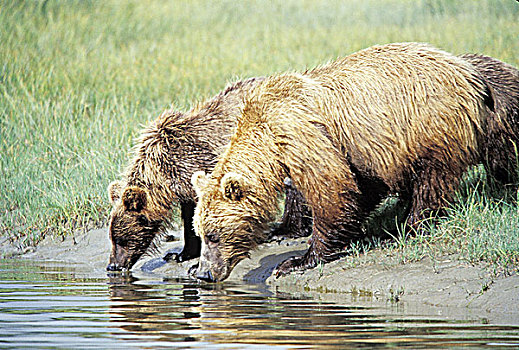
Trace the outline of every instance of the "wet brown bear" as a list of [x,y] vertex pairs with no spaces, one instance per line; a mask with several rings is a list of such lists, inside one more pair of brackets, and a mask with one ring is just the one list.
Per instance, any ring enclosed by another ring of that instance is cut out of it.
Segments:
[[303,194],[313,213],[313,230],[309,248],[304,256],[287,260],[278,267],[278,274],[314,267],[318,263],[334,260],[348,241],[362,235],[360,227],[370,211],[390,192],[410,198],[411,206],[408,222],[414,225],[434,211],[440,210],[453,194],[461,176],[468,167],[478,162],[483,122],[488,116],[489,90],[475,69],[462,59],[424,44],[405,43],[371,47],[302,74],[290,73],[267,78],[246,97],[246,103],[231,142],[209,177],[199,171],[192,176],[199,200],[195,212],[194,227],[203,240],[198,278],[211,281],[223,281],[239,261],[248,256],[249,252],[263,237],[275,211],[275,198],[283,187],[283,179],[288,176]]
[[473,65],[492,89],[493,99],[495,103],[494,110],[490,114],[485,127],[486,131],[484,141],[482,145],[482,161],[488,174],[496,181],[498,186],[509,185],[516,189],[518,184],[518,160],[517,155],[519,144],[519,71],[514,67],[492,57],[476,54],[465,54],[460,57]]
[[[134,156],[123,176],[123,180],[114,182],[109,185],[108,190],[112,205],[109,232],[112,243],[112,250],[108,270],[113,271],[131,268],[145,252],[153,250],[153,240],[165,230],[173,208],[179,204],[184,228],[184,250],[173,258],[179,262],[198,257],[200,253],[200,240],[194,233],[192,222],[195,204],[195,194],[190,181],[194,171],[202,169],[210,172],[216,163],[216,157],[223,152],[223,148],[229,141],[236,124],[236,117],[243,105],[243,95],[258,84],[264,78],[252,78],[229,85],[225,90],[203,104],[185,114],[169,110],[148,125],[142,132],[133,150]],[[301,231],[304,236],[311,226],[311,217],[304,217],[304,205],[295,189],[287,187],[288,198],[282,222],[272,233],[293,236]]]
[[[519,144],[519,70],[512,66],[495,58],[485,55],[468,53],[458,56],[473,65],[490,88],[492,101],[495,105],[490,108],[490,112],[485,124],[485,131],[484,139],[481,145],[481,160],[490,178],[498,188],[510,187],[517,191],[519,173],[517,148]],[[292,189],[287,194],[286,201],[294,203],[300,215],[291,215],[287,220],[294,220],[311,217],[311,214],[304,205],[304,200],[289,180],[287,188]],[[302,227],[301,223],[297,224],[293,223],[290,227]],[[305,219],[304,224],[309,224],[309,220]],[[297,235],[292,232],[293,237]],[[311,231],[307,229],[305,233]]]

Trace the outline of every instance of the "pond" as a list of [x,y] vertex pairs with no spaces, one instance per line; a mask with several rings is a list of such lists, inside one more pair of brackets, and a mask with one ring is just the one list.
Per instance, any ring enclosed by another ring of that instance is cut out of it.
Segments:
[[282,349],[366,347],[429,348],[519,346],[519,325],[491,324],[488,320],[462,314],[455,317],[429,313],[394,303],[361,301],[337,302],[325,301],[303,295],[298,297],[273,292],[263,285],[228,284],[212,285],[190,280],[167,279],[149,274],[138,278],[117,276],[111,278],[100,272],[94,273],[79,265],[40,261],[13,259],[0,261],[0,347],[4,349],[15,348],[151,348],[201,348],[248,349],[278,348]]

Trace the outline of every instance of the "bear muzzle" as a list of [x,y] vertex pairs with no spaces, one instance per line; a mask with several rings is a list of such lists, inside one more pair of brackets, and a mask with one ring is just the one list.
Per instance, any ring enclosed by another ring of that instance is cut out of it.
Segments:
[[198,268],[196,274],[196,278],[203,281],[208,282],[217,282],[217,276],[214,275],[211,270],[211,263],[210,263],[202,257],[199,261]]
[[209,269],[202,271],[199,269],[197,273],[196,278],[206,282],[216,282],[212,275],[211,271]]
[[122,271],[123,269],[123,267],[118,265],[117,263],[112,262],[111,264],[110,262],[106,268],[107,271],[112,272]]
[[109,272],[124,272],[128,271],[132,267],[134,263],[128,255],[126,250],[121,247],[115,247],[113,254],[110,257],[109,263],[105,269]]

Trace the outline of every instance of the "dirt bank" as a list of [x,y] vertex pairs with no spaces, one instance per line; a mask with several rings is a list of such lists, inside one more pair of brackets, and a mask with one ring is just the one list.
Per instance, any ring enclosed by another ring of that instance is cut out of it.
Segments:
[[[460,261],[453,256],[448,256],[404,264],[398,264],[382,252],[372,252],[378,256],[350,261],[340,260],[302,273],[296,273],[280,278],[272,277],[272,272],[277,264],[290,256],[304,253],[307,244],[304,239],[265,243],[247,259],[237,266],[229,278],[229,282],[265,283],[278,292],[312,294],[324,300],[335,300],[346,297],[400,303],[418,304],[441,308],[467,309],[475,311],[480,315],[504,322],[519,323],[519,275],[505,276],[495,276],[483,266],[475,266]],[[62,240],[48,238],[37,247],[21,252],[4,241],[0,246],[3,255],[20,255],[25,258],[66,261],[88,265],[95,274],[103,274],[109,257],[110,245],[106,229],[99,229]],[[163,261],[160,257],[146,257],[137,263],[132,272],[137,278],[141,274],[156,274],[166,277],[189,277],[186,272],[196,261],[187,262],[180,265]],[[161,253],[181,248],[182,242],[163,243]]]

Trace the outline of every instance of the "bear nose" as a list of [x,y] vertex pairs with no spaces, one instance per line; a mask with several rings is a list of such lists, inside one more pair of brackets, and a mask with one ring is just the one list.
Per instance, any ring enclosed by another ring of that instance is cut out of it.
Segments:
[[198,271],[197,275],[196,277],[201,280],[208,282],[214,282],[214,280],[210,270],[205,270],[207,271]]
[[108,271],[112,271],[112,272],[116,271],[120,271],[122,270],[122,266],[121,268],[117,263],[111,263],[107,266],[106,270]]

